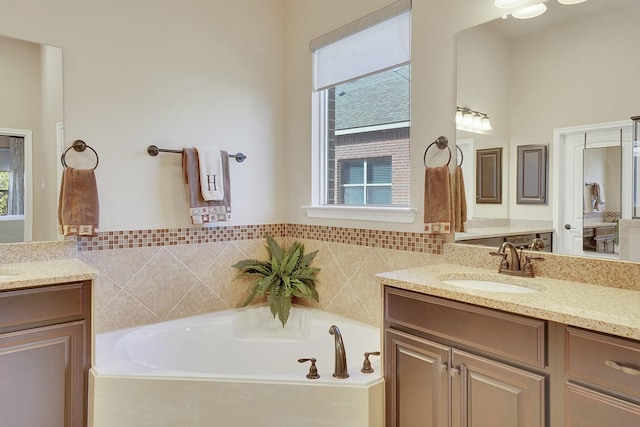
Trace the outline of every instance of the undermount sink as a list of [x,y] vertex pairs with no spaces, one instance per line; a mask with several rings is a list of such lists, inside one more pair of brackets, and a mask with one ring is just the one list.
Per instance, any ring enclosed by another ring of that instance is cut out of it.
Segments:
[[468,279],[446,279],[441,281],[449,285],[469,289],[493,292],[516,293],[535,293],[540,292],[540,289],[511,284],[488,280]]

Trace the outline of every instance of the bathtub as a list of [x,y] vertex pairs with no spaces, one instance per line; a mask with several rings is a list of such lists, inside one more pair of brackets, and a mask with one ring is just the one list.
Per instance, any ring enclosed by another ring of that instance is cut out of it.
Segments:
[[[95,340],[96,361],[90,372],[91,407],[90,416],[94,427],[142,427],[147,426],[206,427],[321,427],[383,427],[384,388],[379,357],[372,357],[373,374],[360,373],[365,352],[380,351],[380,329],[315,309],[294,307],[285,329],[272,316],[267,306],[259,306],[187,318],[98,335]],[[333,323],[339,327],[344,341],[350,378],[333,379],[334,357],[334,337],[327,332]],[[299,364],[297,358],[317,358],[319,379],[306,379],[310,363]]]

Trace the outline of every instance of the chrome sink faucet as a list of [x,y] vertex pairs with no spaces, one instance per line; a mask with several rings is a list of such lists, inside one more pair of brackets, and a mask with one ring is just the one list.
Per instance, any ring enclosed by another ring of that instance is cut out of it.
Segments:
[[334,336],[335,353],[335,357],[334,370],[333,377],[343,379],[348,378],[349,374],[347,368],[346,354],[343,341],[342,336],[340,331],[336,325],[332,325],[329,330],[329,334]]
[[[544,260],[543,257],[524,256],[525,261],[523,265],[521,261],[521,252],[519,255],[517,248],[512,243],[507,241],[501,245],[497,252],[490,252],[491,255],[497,256],[501,256],[502,260],[499,268],[498,273],[502,273],[512,275],[528,277],[535,277],[531,260]],[[507,253],[507,249],[508,249],[511,254]],[[510,256],[510,261],[508,260],[509,254]]]

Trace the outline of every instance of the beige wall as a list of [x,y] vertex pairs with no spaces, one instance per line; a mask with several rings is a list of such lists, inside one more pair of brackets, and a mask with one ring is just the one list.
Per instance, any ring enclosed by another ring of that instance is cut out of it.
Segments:
[[[230,152],[243,151],[249,158],[242,164],[232,163],[234,224],[281,222],[286,194],[284,176],[276,166],[284,160],[284,61],[285,13],[283,0],[189,0],[181,3],[169,0],[58,1],[38,0],[27,2],[0,0],[0,32],[10,36],[62,47],[64,51],[65,138],[68,146],[74,139],[83,139],[100,154],[100,165],[96,171],[101,208],[101,230],[165,228],[189,225],[180,169],[180,156],[168,154],[153,158],[146,154],[148,144],[171,148],[213,143]],[[57,188],[47,188],[55,198]]]

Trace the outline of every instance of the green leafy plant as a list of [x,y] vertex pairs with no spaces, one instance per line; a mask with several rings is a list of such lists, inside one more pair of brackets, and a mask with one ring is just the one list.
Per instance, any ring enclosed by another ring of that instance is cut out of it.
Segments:
[[231,266],[240,270],[243,275],[258,276],[251,284],[250,293],[243,306],[247,305],[259,296],[267,295],[267,301],[275,319],[277,315],[284,328],[290,314],[292,296],[302,299],[320,301],[315,285],[316,275],[321,269],[309,266],[319,251],[304,254],[304,245],[295,241],[287,251],[270,236],[266,234],[267,246],[270,260],[262,261],[251,259],[243,260]]

